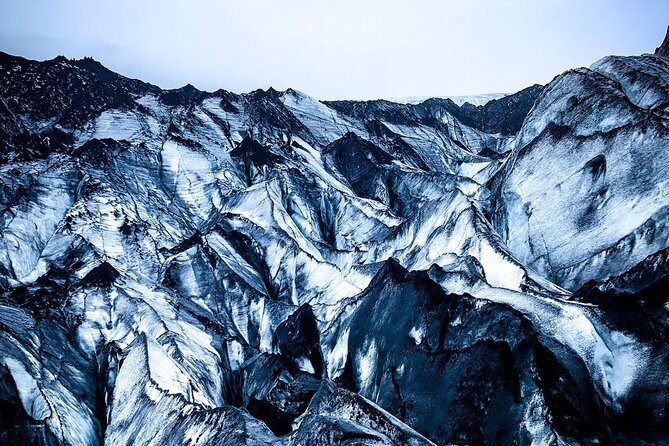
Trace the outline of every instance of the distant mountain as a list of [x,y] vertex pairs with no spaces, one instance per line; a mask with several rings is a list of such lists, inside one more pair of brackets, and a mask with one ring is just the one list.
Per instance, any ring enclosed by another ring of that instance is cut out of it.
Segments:
[[442,99],[449,99],[459,106],[461,106],[467,103],[477,106],[481,106],[492,100],[499,99],[509,94],[507,93],[486,93],[488,94],[445,96],[426,96],[400,97],[388,98],[389,101],[406,104],[418,104],[426,100],[435,98]]
[[360,119],[371,119],[375,117],[379,117],[390,120],[397,119],[404,119],[424,122],[447,119],[451,116],[460,123],[489,134],[514,135],[519,130],[524,118],[543,89],[541,85],[535,85],[517,93],[505,96],[499,99],[494,99],[481,106],[475,106],[467,102],[461,106],[449,99],[432,98],[417,104],[399,104],[383,100],[369,101],[329,101],[324,103],[342,113]]
[[388,101],[320,101],[297,91],[203,92],[190,85],[170,91],[111,72],[93,59],[35,61],[0,53],[0,445],[226,445],[663,444],[669,436],[667,275],[669,163],[669,59],[663,57],[666,40],[655,55],[604,58],[590,67],[567,71],[545,86],[538,85],[476,105],[439,97],[405,104]]

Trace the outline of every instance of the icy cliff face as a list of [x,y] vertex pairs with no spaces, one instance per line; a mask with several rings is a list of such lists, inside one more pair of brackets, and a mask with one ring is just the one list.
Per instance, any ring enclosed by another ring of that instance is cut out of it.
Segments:
[[349,101],[321,102],[297,91],[203,92],[189,86],[169,91],[113,73],[91,59],[37,62],[2,54],[0,58],[0,211],[0,443],[58,445],[263,445],[596,444],[656,442],[667,437],[666,334],[666,160],[669,63],[664,57],[606,58],[590,68],[568,72],[545,87],[535,86],[478,107],[435,98],[418,104]]
[[556,78],[546,89],[527,118],[514,143],[514,149],[499,179],[494,222],[511,250],[521,261],[561,286],[574,290],[590,279],[602,279],[622,273],[653,253],[669,245],[668,211],[669,161],[666,148],[669,144],[668,114],[669,106],[669,58],[646,55],[638,57],[606,57],[587,69],[572,70]]

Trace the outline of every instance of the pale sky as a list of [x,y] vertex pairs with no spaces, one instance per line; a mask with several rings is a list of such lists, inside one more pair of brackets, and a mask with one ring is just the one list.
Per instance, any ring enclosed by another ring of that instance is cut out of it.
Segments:
[[546,83],[566,69],[589,65],[608,54],[628,55],[654,51],[663,38],[669,23],[669,0],[604,1],[600,0],[336,0],[202,0],[113,0],[58,0],[0,0],[0,50],[34,59],[49,59],[61,54],[72,57],[92,56],[114,71],[171,89],[190,83],[203,90],[226,89],[240,93],[270,86],[281,90],[291,87],[321,99],[368,99],[384,97],[461,95],[500,92],[513,92],[535,83]]

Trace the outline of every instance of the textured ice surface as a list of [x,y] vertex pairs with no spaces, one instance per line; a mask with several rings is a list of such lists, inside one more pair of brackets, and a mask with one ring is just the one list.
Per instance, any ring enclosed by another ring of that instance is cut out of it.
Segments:
[[[596,297],[632,280],[625,275],[575,296],[566,290],[638,267],[629,277],[662,278],[664,262],[643,259],[667,246],[667,117],[669,66],[661,56],[605,58],[589,68],[569,71],[546,86],[517,135],[485,132],[474,120],[467,125],[439,100],[413,105],[385,101],[324,103],[297,91],[201,92],[190,86],[168,91],[119,77],[90,61],[53,60],[41,64],[2,56],[2,66],[21,66],[21,77],[1,69],[0,137],[5,150],[0,161],[0,440],[16,444],[137,445],[492,444],[621,444],[666,438],[666,368],[665,301],[626,296],[622,310],[599,303]],[[37,101],[32,83],[49,75],[51,94]],[[74,90],[85,94],[78,108],[60,110]],[[643,330],[620,321],[620,311],[629,313]],[[498,117],[501,123],[513,110],[513,95]]]
[[563,287],[576,288],[590,279],[601,279],[624,272],[647,256],[669,244],[669,234],[666,227],[668,179],[666,113],[669,76],[669,66],[665,58],[649,56],[623,58],[615,57],[604,58],[589,69],[572,70],[560,76],[550,84],[531,112],[516,140],[515,149],[501,175],[504,179],[499,192],[495,222],[511,251],[522,261]]

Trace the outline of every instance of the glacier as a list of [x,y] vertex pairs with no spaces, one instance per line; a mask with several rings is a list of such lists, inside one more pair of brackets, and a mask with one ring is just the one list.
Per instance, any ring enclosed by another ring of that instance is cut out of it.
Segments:
[[420,101],[320,101],[294,89],[203,92],[190,85],[170,91],[111,72],[94,59],[33,61],[0,52],[0,212],[0,443],[20,445],[229,445],[664,444],[669,437],[669,303],[669,183],[669,52],[667,40],[653,55],[605,57],[588,68],[571,69],[548,84],[470,104],[439,97]]

